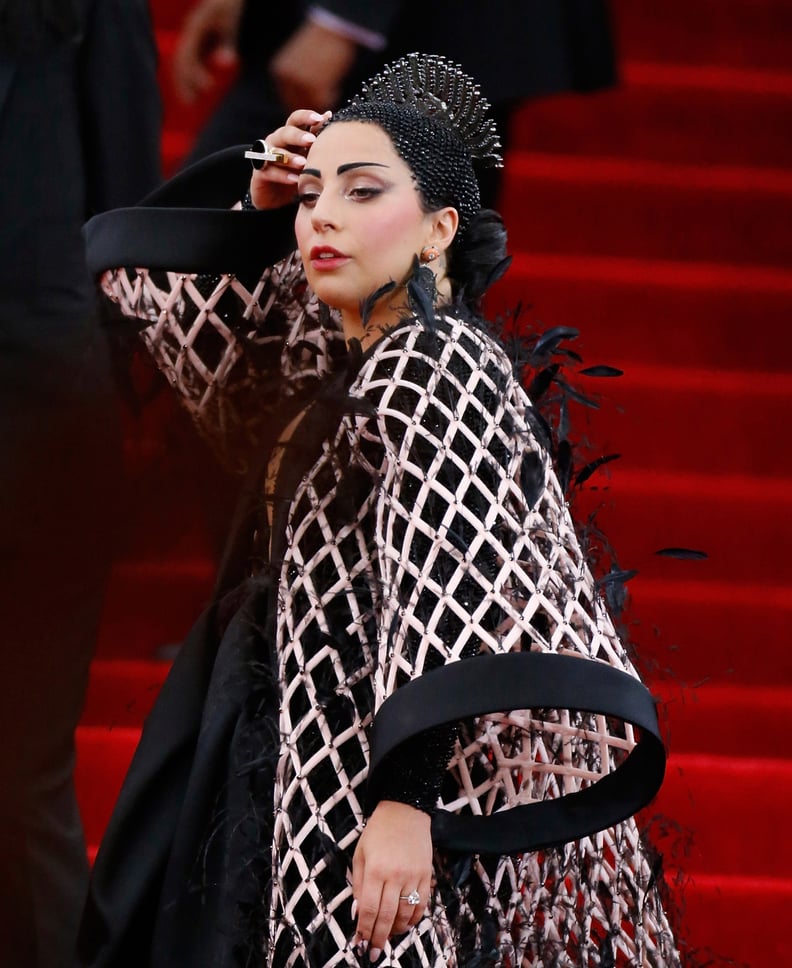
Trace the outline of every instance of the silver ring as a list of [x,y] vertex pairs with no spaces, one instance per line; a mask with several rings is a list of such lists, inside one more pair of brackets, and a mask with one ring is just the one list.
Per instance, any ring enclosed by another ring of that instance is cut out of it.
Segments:
[[268,144],[262,139],[257,139],[245,153],[244,157],[250,160],[255,169],[261,169],[267,162],[282,163],[286,162],[286,156],[283,152],[272,150]]
[[400,896],[399,899],[401,901],[406,901],[409,905],[414,906],[418,905],[420,902],[420,896],[417,890],[413,890],[409,895],[405,896]]

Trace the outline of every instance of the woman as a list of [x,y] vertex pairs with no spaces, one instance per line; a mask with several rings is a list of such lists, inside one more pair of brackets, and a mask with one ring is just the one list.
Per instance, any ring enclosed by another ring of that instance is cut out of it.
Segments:
[[[562,708],[499,713],[479,697],[513,654],[571,655],[572,677],[613,671],[632,684],[637,678],[595,588],[548,457],[549,441],[509,359],[475,313],[481,295],[505,267],[505,232],[496,213],[481,211],[472,159],[497,164],[498,146],[486,105],[469,78],[440,58],[412,55],[371,81],[360,96],[331,118],[299,110],[265,140],[244,208],[278,209],[298,196],[295,230],[300,253],[254,279],[193,273],[115,270],[104,276],[105,290],[127,314],[149,320],[142,337],[220,451],[250,471],[255,496],[236,545],[253,576],[211,608],[187,643],[152,715],[98,860],[83,936],[83,964],[331,965],[379,962],[403,966],[678,964],[677,953],[634,821],[601,831],[587,819],[576,842],[538,829],[510,848],[449,835],[449,812],[473,815],[565,802],[619,766],[636,743],[631,727]],[[422,728],[383,721],[423,684],[430,690],[405,717]],[[457,708],[448,673],[481,677]],[[530,815],[553,827],[559,810]]]

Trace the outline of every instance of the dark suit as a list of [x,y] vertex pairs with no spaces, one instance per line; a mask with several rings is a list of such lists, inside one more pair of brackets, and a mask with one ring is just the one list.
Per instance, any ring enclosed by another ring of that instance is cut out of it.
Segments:
[[0,569],[2,684],[0,696],[0,964],[7,968],[69,965],[87,878],[86,854],[72,783],[73,735],[83,700],[110,554],[110,500],[117,494],[121,453],[106,355],[94,318],[94,287],[85,266],[81,226],[90,213],[135,201],[159,180],[159,111],[155,54],[146,0],[85,0],[74,5],[82,26],[74,36],[50,36],[32,49],[3,48],[0,57],[0,468]]
[[[357,91],[360,82],[391,60],[411,51],[442,54],[456,61],[479,82],[483,93],[493,105],[505,140],[509,110],[518,100],[570,90],[587,91],[609,86],[615,82],[615,65],[607,0],[498,0],[494,4],[481,0],[391,0],[318,0],[317,5],[337,16],[388,38],[387,49],[376,52],[362,50],[345,86],[345,97]],[[246,0],[239,32],[240,76],[199,138],[192,159],[229,145],[255,140],[282,123],[284,114],[268,72],[269,59],[301,22],[310,3],[272,4],[259,0]]]

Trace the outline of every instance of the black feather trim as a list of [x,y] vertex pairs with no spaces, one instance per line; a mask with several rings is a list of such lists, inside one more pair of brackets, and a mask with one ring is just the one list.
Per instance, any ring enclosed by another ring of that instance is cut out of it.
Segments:
[[364,328],[368,326],[376,304],[385,296],[392,292],[396,289],[397,285],[395,281],[391,281],[381,286],[360,302],[360,315]]
[[563,440],[558,444],[557,456],[556,460],[559,482],[564,493],[568,490],[572,471],[572,449],[570,444],[567,440]]
[[684,560],[704,560],[709,558],[709,554],[703,551],[678,547],[668,547],[654,552],[655,555],[659,556],[679,559]]
[[561,387],[567,397],[591,409],[599,409],[599,405],[596,401],[573,388],[567,381],[557,378],[556,381],[559,387]]
[[623,612],[626,602],[626,583],[638,574],[637,570],[622,570],[614,567],[609,573],[597,581],[597,586],[604,594],[607,602],[612,612],[617,615]]
[[533,348],[532,355],[533,359],[537,360],[544,356],[549,356],[556,352],[560,343],[568,339],[574,339],[578,337],[579,331],[569,327],[558,326],[547,330],[536,342]]
[[532,402],[535,404],[543,397],[553,382],[556,378],[560,368],[560,364],[553,364],[538,372],[531,382],[528,388],[528,394]]
[[431,329],[436,319],[435,306],[437,295],[436,281],[434,273],[427,266],[422,266],[416,257],[413,266],[413,270],[406,287],[409,306],[418,318],[422,320],[427,327]]
[[600,467],[614,460],[620,459],[621,455],[617,453],[603,456],[589,463],[579,471],[575,478],[575,485],[578,486],[582,484],[591,477],[592,474]]
[[595,365],[579,371],[580,375],[592,377],[601,377],[610,378],[619,377],[624,375],[624,371],[618,368],[607,365]]

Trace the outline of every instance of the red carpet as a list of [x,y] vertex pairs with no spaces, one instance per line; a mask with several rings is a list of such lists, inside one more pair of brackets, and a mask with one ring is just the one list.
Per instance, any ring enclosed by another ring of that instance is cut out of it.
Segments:
[[[620,0],[614,4],[623,62],[622,87],[587,98],[558,97],[523,107],[516,123],[502,203],[516,258],[494,301],[501,308],[523,303],[525,320],[576,326],[586,364],[609,363],[625,370],[623,378],[585,382],[601,399],[598,411],[575,410],[575,426],[602,450],[624,455],[590,480],[580,507],[601,506],[599,521],[615,546],[621,567],[637,569],[628,624],[643,667],[660,697],[671,751],[668,778],[659,799],[646,813],[661,849],[681,918],[681,938],[691,962],[773,968],[792,963],[785,913],[792,902],[792,848],[785,826],[792,789],[792,761],[786,721],[792,708],[792,555],[792,449],[788,444],[792,415],[792,270],[792,8],[787,0]],[[187,503],[134,521],[110,588],[79,744],[78,784],[90,844],[98,843],[145,714],[167,669],[154,655],[158,646],[179,640],[208,596],[213,565],[198,512]],[[166,108],[165,163],[170,168],[186,148],[201,117],[174,104],[167,75],[174,34],[187,0],[155,0]],[[129,460],[142,476],[165,443],[150,443],[145,426],[130,435]],[[674,560],[654,553],[671,545],[706,550],[704,561]]]

